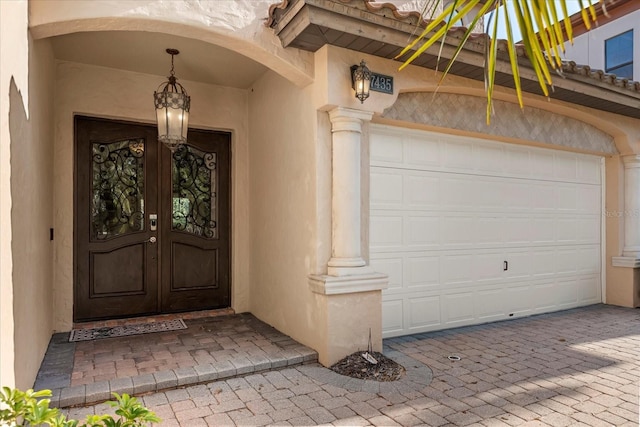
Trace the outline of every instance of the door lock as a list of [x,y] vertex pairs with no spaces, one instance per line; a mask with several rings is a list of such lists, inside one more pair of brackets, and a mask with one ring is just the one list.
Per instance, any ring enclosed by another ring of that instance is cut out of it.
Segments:
[[156,214],[149,214],[149,217],[150,231],[156,231],[157,229],[157,225],[158,215]]
[[157,239],[155,236],[153,236],[149,238],[148,242],[151,243],[156,243]]

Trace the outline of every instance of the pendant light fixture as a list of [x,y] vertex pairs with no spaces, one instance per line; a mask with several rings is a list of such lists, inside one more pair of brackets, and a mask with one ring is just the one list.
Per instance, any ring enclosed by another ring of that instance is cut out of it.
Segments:
[[158,131],[158,140],[166,145],[171,151],[175,151],[179,146],[186,143],[188,127],[190,104],[190,99],[184,87],[176,79],[174,69],[174,56],[180,54],[177,49],[167,48],[166,52],[171,55],[171,71],[167,81],[162,83],[154,93],[154,98],[156,111]]

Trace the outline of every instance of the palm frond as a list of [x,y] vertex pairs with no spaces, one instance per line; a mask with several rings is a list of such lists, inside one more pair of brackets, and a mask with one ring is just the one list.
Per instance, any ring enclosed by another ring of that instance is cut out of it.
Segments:
[[[441,12],[436,12],[436,7],[441,4],[441,0],[429,0],[429,5],[434,9],[423,11],[423,16],[430,16],[431,20],[421,34],[408,44],[396,58],[414,51],[400,67],[404,68],[437,43],[440,42],[437,57],[439,62],[442,55],[444,43],[450,30],[463,19],[472,23],[461,39],[455,41],[458,45],[451,56],[439,84],[449,72],[471,34],[472,30],[487,12],[493,9],[502,8],[503,14],[496,10],[490,22],[492,27],[487,29],[491,34],[487,42],[485,61],[485,87],[487,95],[487,122],[490,122],[495,81],[496,64],[498,57],[497,32],[499,23],[504,22],[507,42],[507,51],[519,104],[523,109],[524,105],[520,81],[519,58],[514,44],[515,40],[514,33],[515,27],[520,31],[526,57],[530,62],[543,95],[549,96],[549,88],[553,88],[551,70],[561,68],[565,42],[573,43],[573,30],[567,7],[568,0],[559,0],[562,16],[560,16],[554,0],[488,0],[482,4],[479,0],[454,0],[444,7]],[[596,10],[591,0],[579,0],[582,20],[588,30],[596,20]],[[515,21],[507,14],[509,6],[515,15]],[[601,4],[606,0],[598,0]]]

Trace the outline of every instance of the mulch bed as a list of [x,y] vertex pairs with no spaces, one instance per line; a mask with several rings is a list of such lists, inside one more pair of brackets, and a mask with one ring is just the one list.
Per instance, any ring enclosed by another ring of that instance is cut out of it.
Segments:
[[384,382],[395,381],[401,378],[405,372],[405,368],[382,354],[378,352],[369,352],[377,360],[377,364],[370,363],[362,357],[363,351],[358,351],[344,358],[329,368],[339,374],[359,379],[379,381]]

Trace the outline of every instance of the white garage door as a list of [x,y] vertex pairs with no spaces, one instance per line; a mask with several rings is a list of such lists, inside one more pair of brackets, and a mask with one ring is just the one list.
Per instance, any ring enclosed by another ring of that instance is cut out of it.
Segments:
[[390,275],[390,286],[383,293],[383,335],[388,337],[492,321],[592,304],[602,301],[601,275],[602,161],[600,157],[385,126],[373,125],[371,129],[370,262],[373,269]]

